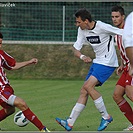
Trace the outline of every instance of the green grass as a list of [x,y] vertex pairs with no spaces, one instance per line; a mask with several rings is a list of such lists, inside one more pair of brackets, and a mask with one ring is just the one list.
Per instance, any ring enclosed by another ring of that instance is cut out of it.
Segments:
[[[55,118],[58,117],[65,119],[65,117],[68,117],[79,96],[80,90],[81,87],[84,81],[78,80],[24,80],[10,80],[11,84],[15,91],[15,94],[25,100],[31,109],[46,126],[52,131],[64,131],[64,129],[55,122]],[[128,122],[124,116],[119,110],[112,98],[113,91],[115,86],[116,80],[113,80],[109,79],[102,87],[98,87],[97,89],[102,95],[109,114],[113,116],[114,120],[108,127],[105,131],[121,131],[124,129],[123,128],[127,127],[129,123]],[[73,131],[97,131],[97,127],[99,126],[101,117],[99,113],[95,107],[93,102],[90,97],[87,104],[87,105],[85,109],[81,114],[77,120],[74,126]],[[13,121],[13,116],[15,115],[12,115],[7,118],[1,122],[0,127],[5,131],[38,131],[38,130],[34,125],[30,123],[25,127],[19,127],[15,125]],[[17,109],[16,112],[18,111]]]

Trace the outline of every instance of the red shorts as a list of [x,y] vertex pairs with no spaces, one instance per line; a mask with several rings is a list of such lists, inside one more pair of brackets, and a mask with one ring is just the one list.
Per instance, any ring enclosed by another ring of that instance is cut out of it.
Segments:
[[9,85],[5,85],[5,86],[0,87],[0,104],[3,108],[7,108],[11,106],[7,103],[7,102],[10,96],[14,94],[14,92],[13,88]]
[[124,69],[124,70],[121,76],[116,84],[117,85],[119,85],[125,88],[126,85],[130,85],[133,86],[133,78],[129,75],[128,71],[128,67],[127,65]]

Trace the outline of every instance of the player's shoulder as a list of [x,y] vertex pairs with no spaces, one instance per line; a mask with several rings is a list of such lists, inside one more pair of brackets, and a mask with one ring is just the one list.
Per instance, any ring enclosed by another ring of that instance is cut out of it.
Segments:
[[105,23],[99,20],[97,20],[96,23],[99,24],[103,24]]
[[133,16],[133,10],[129,15],[129,16]]
[[86,29],[82,30],[79,26],[78,29],[78,33],[83,34],[85,34],[83,33],[87,30]]
[[105,28],[106,26],[107,28],[107,24],[99,20],[96,20],[98,21],[94,21],[96,22],[95,27],[96,29],[101,30]]
[[108,24],[104,22],[99,20],[95,22],[98,24],[96,25],[106,25]]
[[133,21],[132,17],[133,19],[133,12],[132,12],[127,16],[126,21]]

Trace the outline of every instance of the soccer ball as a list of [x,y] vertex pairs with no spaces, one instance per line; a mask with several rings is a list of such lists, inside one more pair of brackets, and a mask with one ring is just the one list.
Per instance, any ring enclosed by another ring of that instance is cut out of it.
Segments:
[[22,127],[26,126],[29,122],[29,120],[23,115],[22,111],[18,111],[14,116],[14,123],[20,127]]

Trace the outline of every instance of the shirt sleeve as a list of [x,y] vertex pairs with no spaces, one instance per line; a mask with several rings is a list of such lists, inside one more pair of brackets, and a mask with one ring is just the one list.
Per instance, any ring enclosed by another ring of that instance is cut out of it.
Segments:
[[99,24],[100,27],[102,32],[104,31],[106,33],[110,35],[123,35],[123,29],[120,29],[109,24],[99,21],[100,26]]
[[125,48],[128,47],[133,47],[133,12],[131,12],[127,17],[125,23],[123,36],[123,40]]
[[84,46],[83,45],[86,41],[85,42],[84,32],[85,31],[81,30],[80,26],[78,29],[78,33],[76,42],[74,43],[73,47],[78,50],[82,50],[80,49]]
[[16,63],[15,59],[4,51],[1,51],[0,54],[1,52],[2,60],[2,66],[7,69],[9,70],[13,69],[11,68],[14,67]]

